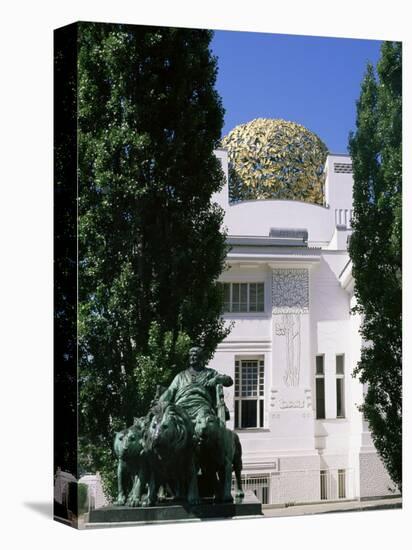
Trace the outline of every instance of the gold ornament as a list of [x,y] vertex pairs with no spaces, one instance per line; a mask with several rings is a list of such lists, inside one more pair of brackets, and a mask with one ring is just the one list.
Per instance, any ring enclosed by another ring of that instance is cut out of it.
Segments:
[[299,124],[279,119],[257,118],[248,123],[236,126],[229,134],[222,139],[222,145],[228,152],[230,172],[229,190],[231,201],[274,199],[298,200],[322,205],[324,201],[323,191],[325,176],[323,170],[327,154],[327,148],[317,135]]

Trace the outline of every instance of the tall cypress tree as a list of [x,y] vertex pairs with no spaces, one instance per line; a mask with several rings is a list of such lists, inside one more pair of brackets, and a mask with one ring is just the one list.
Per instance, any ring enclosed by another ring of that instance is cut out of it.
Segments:
[[354,183],[354,209],[353,230],[349,250],[353,265],[357,303],[356,309],[362,316],[361,333],[365,343],[356,371],[367,390],[362,410],[368,422],[375,445],[394,483],[402,490],[402,300],[401,277],[402,258],[401,251],[402,147],[402,52],[400,43],[384,42],[381,49],[381,57],[377,67],[378,79],[372,67],[368,66],[357,105],[356,132],[350,136],[350,151],[353,161]]
[[224,212],[209,199],[223,185],[223,173],[213,151],[217,146],[223,122],[223,108],[214,87],[217,68],[209,49],[211,31],[199,30],[82,23],[79,34],[79,324],[80,346],[80,442],[85,468],[110,469],[110,448],[114,431],[146,411],[157,383],[167,384],[176,372],[183,367],[190,342],[202,343],[208,360],[227,332],[221,319],[222,297],[216,281],[223,267],[226,254],[225,235],[220,231]]

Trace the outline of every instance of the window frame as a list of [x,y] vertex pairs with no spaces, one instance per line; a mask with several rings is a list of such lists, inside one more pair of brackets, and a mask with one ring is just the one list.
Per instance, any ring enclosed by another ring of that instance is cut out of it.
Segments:
[[[265,372],[264,357],[239,357],[235,358],[234,397],[234,430],[260,430],[265,429]],[[246,363],[257,363],[257,396],[242,396],[242,367],[251,366]],[[252,426],[242,426],[242,402],[251,401],[256,402],[256,425]]]
[[[222,286],[223,292],[223,296],[225,296],[225,285],[229,285],[229,299],[228,301],[224,299],[223,306],[223,314],[264,314],[266,309],[265,306],[265,281],[260,280],[256,281],[245,281],[218,281]],[[242,289],[242,285],[246,285],[246,302],[241,300]],[[251,299],[251,286],[256,284],[255,299],[253,303]],[[238,296],[238,300],[234,301],[234,285],[239,285]],[[262,285],[262,301],[259,300],[259,285]],[[246,309],[241,309],[241,305],[246,303]],[[238,305],[238,309],[234,309],[234,304]],[[251,309],[251,305],[256,307],[256,309]],[[263,309],[258,309],[260,305]],[[229,307],[226,307],[228,303]]]
[[[335,355],[335,374],[336,382],[335,380],[336,394],[336,419],[346,419],[345,394],[345,353],[339,353]],[[338,358],[342,357],[342,372],[338,372]],[[339,416],[338,404],[339,397],[340,395],[341,413]]]
[[[316,420],[326,420],[326,408],[325,385],[325,354],[317,354],[315,357],[315,414]],[[320,413],[318,413],[318,380],[323,380],[323,416],[320,416]],[[322,359],[322,372],[319,374],[317,366],[317,361],[318,357]]]

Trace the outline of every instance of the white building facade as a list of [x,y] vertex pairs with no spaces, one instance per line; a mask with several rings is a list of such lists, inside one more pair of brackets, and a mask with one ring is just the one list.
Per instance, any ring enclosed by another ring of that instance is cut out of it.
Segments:
[[239,434],[243,450],[243,474],[246,487],[254,489],[264,504],[292,504],[391,495],[393,487],[372,443],[368,427],[357,407],[362,403],[363,387],[352,375],[360,355],[359,318],[349,313],[354,304],[352,276],[347,244],[351,231],[353,177],[350,157],[343,155],[329,155],[326,162],[325,206],[286,200],[247,201],[229,204],[227,152],[219,149],[216,154],[221,161],[226,177],[226,186],[213,198],[225,211],[225,223],[231,248],[227,257],[227,268],[220,277],[225,297],[225,320],[233,326],[230,334],[218,347],[209,366],[232,377],[236,383],[225,391],[225,400],[231,416],[228,426]]

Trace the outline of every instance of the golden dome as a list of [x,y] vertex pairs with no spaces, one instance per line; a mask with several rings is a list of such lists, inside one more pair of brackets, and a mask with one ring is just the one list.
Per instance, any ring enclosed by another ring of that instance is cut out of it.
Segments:
[[228,152],[230,171],[230,197],[232,201],[263,199],[278,199],[299,200],[323,205],[323,194],[324,176],[323,169],[328,149],[318,136],[301,125],[296,123],[279,119],[257,118],[248,123],[236,126],[229,134],[222,139],[222,145]]

